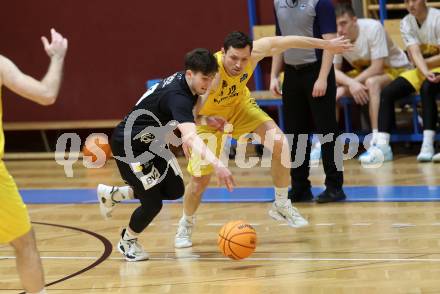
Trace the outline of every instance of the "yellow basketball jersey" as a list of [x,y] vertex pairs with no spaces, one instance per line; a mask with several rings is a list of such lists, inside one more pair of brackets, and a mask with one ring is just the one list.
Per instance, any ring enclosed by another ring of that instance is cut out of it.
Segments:
[[232,76],[228,75],[223,65],[222,59],[224,54],[220,51],[215,54],[219,67],[220,81],[216,89],[212,89],[207,99],[201,109],[199,114],[207,116],[214,115],[219,115],[228,119],[231,113],[233,114],[237,106],[250,99],[250,92],[246,85],[253,73],[253,68],[251,62],[248,63],[243,73],[237,76]]
[[0,161],[3,157],[4,151],[4,143],[5,143],[3,130],[2,119],[2,107],[1,90],[1,84],[0,87]]
[[438,46],[440,41],[440,10],[432,7],[428,8],[428,12],[425,21],[421,26],[413,15],[409,14],[401,20],[400,28],[402,36],[404,42],[406,47],[413,45],[419,45],[422,54],[424,58],[428,58],[439,54],[440,50]]

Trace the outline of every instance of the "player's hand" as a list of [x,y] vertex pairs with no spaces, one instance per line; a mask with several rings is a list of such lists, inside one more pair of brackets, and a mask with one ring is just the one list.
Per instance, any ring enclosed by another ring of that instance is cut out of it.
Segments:
[[219,131],[223,132],[224,130],[225,125],[229,123],[223,117],[217,116],[208,116],[204,119],[206,119],[206,124],[211,127]]
[[183,142],[182,145],[182,149],[184,153],[185,157],[188,160],[189,159],[191,154],[190,147],[187,143]]
[[327,87],[327,80],[318,78],[315,83],[313,89],[312,93],[312,97],[316,98],[317,97],[321,97],[325,95]]
[[440,81],[440,74],[438,74],[431,72],[427,72],[429,73],[425,74],[427,80],[433,83],[439,83]]
[[56,57],[62,59],[63,59],[66,53],[68,46],[68,42],[66,38],[65,38],[59,33],[54,29],[53,28],[50,30],[51,34],[51,42],[49,43],[48,39],[44,36],[41,37],[42,43],[43,41],[44,48],[49,57]]
[[345,38],[344,36],[341,36],[336,38],[328,40],[328,45],[324,48],[333,54],[337,54],[349,51],[353,49],[355,45],[351,44],[350,40]]
[[275,77],[271,79],[270,84],[270,90],[273,95],[277,96],[281,96],[282,94],[280,87],[280,82],[278,77]]
[[215,168],[215,170],[217,177],[218,181],[218,185],[221,186],[223,184],[224,184],[229,192],[232,192],[235,185],[235,183],[231,173],[228,168],[227,168],[223,166],[219,166]]
[[367,87],[360,83],[361,82],[353,81],[349,86],[349,90],[354,99],[356,103],[360,105],[364,105],[368,103],[369,99],[369,97],[367,91],[368,91]]

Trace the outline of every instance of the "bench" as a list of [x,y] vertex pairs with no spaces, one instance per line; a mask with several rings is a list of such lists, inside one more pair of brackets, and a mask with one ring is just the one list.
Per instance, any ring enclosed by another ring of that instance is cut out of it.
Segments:
[[386,19],[388,20],[384,20],[384,28],[388,35],[395,44],[402,49],[405,50],[405,46],[402,37],[400,30],[400,19]]
[[[397,132],[391,133],[390,142],[421,142],[423,139],[423,132],[418,120],[419,120],[419,115],[417,110],[417,106],[420,102],[420,95],[412,95],[402,99],[398,101],[399,104],[404,105],[410,105],[412,109],[411,121],[412,125],[412,131],[408,133],[399,133]],[[342,106],[343,110],[344,120],[344,133],[357,133],[353,130],[352,123],[351,107],[355,104],[353,99],[350,97],[341,97],[337,103]],[[360,138],[364,138],[363,134],[358,134]]]
[[[380,0],[378,1],[364,0],[362,1],[363,7],[363,13],[365,17],[377,16],[378,11],[383,17],[389,12],[387,11],[393,11],[400,10],[405,12],[403,13],[407,13],[406,7],[406,3],[388,3],[387,4],[385,0],[381,1],[386,3],[383,3],[382,8],[381,7]],[[434,0],[434,2],[429,1],[427,4],[428,7],[440,8],[440,2]],[[382,14],[380,13],[380,9],[383,9]]]
[[[76,121],[50,121],[28,122],[3,122],[3,131],[39,131],[43,142],[46,153],[51,152],[51,149],[47,137],[46,131],[53,130],[66,130],[89,129],[110,129],[115,127],[121,120],[80,120]],[[6,154],[5,158],[9,159],[26,158],[44,158],[53,157],[53,154],[41,154],[37,152],[30,152],[27,155],[23,153],[17,154]]]

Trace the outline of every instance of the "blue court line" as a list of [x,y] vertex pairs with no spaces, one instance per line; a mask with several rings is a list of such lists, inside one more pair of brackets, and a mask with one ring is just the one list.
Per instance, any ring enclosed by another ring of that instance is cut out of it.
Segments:
[[[440,186],[382,186],[378,187],[364,186],[359,186],[353,187],[343,187],[347,197],[346,202],[419,202],[440,201]],[[26,204],[66,203],[97,203],[96,194],[96,189],[23,189],[20,192]],[[272,187],[258,187],[256,188],[236,188],[233,192],[229,193],[225,188],[208,188],[203,197],[203,202],[269,202],[274,200],[274,191]],[[312,191],[316,197],[324,188],[313,188]],[[169,202],[180,202],[180,200]]]

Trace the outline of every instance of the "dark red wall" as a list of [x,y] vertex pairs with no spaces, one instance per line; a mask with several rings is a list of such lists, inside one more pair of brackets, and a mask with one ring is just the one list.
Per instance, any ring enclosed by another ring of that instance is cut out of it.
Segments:
[[273,5],[274,1],[272,0],[255,0],[256,6],[258,20],[258,23],[262,25],[273,24],[274,22],[274,10]]
[[[196,47],[205,47],[215,50],[220,49],[224,35],[233,30],[249,31],[249,23],[247,11],[247,0],[230,0],[212,1],[202,0],[180,1],[161,1],[139,0],[122,1],[106,0],[73,1],[61,0],[21,0],[19,1],[3,1],[0,13],[0,53],[10,58],[25,72],[40,79],[47,69],[48,61],[40,41],[40,36],[49,32],[50,27],[54,27],[69,39],[69,49],[66,61],[64,80],[59,99],[55,105],[50,107],[41,107],[25,100],[3,89],[4,116],[6,121],[97,119],[122,118],[144,91],[144,82],[148,79],[167,75],[181,69],[185,52]],[[273,23],[273,15],[272,0],[257,0],[260,22],[264,24]]]

